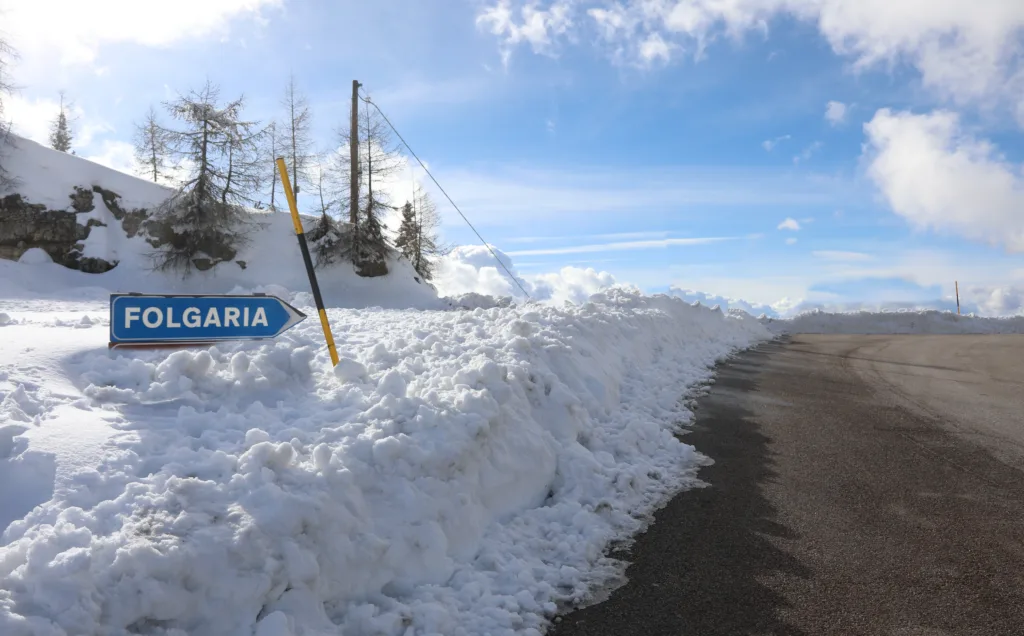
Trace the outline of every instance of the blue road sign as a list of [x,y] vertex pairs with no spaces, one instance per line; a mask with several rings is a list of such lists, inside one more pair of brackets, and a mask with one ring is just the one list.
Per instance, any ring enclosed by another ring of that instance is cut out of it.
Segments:
[[305,315],[277,297],[262,295],[166,295],[112,294],[110,298],[110,343],[181,343],[263,339],[274,338],[305,319]]

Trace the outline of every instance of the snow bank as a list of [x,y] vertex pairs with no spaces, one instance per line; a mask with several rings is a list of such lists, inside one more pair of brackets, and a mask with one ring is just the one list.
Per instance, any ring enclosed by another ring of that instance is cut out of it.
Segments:
[[1024,333],[1024,316],[998,318],[969,315],[958,315],[952,312],[927,311],[873,312],[836,313],[811,311],[786,319],[771,318],[762,316],[760,320],[772,333],[847,334],[967,334]]
[[[201,350],[125,355],[102,350],[102,329],[82,329],[80,337],[97,341],[63,363],[84,397],[75,402],[83,414],[102,412],[116,429],[100,467],[79,472],[48,501],[8,527],[0,544],[0,632],[6,636],[62,636],[70,634],[210,636],[365,634],[540,634],[557,607],[620,575],[619,566],[602,555],[610,541],[639,531],[652,511],[680,488],[698,485],[694,472],[704,459],[672,433],[693,417],[680,399],[726,354],[770,335],[754,318],[695,307],[668,296],[648,297],[613,289],[578,307],[514,306],[451,312],[331,309],[342,365],[330,370],[316,321],[307,321],[272,343],[231,344]],[[0,436],[8,456],[17,455],[17,429]],[[6,329],[30,329],[32,316],[17,314],[20,324]]]

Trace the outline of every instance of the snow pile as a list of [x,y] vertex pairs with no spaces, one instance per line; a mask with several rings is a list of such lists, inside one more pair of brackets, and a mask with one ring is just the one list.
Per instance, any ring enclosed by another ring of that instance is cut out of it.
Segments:
[[969,315],[958,315],[952,312],[927,311],[872,312],[832,313],[815,310],[784,319],[761,317],[760,321],[774,333],[843,334],[971,334],[1024,333],[1024,316],[998,318]]
[[[18,263],[0,259],[0,297],[11,299],[38,299],[41,295],[62,299],[102,300],[112,292],[215,294],[272,286],[293,291],[310,289],[289,213],[253,213],[250,241],[232,261],[220,263],[207,272],[196,272],[184,281],[178,275],[152,272],[152,249],[143,236],[128,237],[99,194],[93,193],[94,211],[78,215],[80,225],[90,218],[107,225],[93,227],[84,245],[83,255],[120,263],[104,274],[89,274],[55,265],[42,249],[28,249]],[[122,195],[119,203],[124,210],[155,208],[171,193],[167,188],[110,169],[78,157],[49,149],[29,140],[17,138],[6,164],[17,181],[16,191],[29,203],[41,203],[53,210],[73,210],[69,196],[76,186],[87,188],[98,186]],[[317,273],[326,305],[335,307],[444,308],[433,287],[418,282],[410,264],[403,259],[388,262],[389,275],[381,278],[362,278],[347,263],[324,268]],[[307,219],[310,228],[314,219]]]
[[[41,329],[64,330],[91,343],[53,367],[78,383],[63,399],[84,418],[102,414],[114,429],[98,466],[77,471],[44,503],[6,529],[0,548],[0,632],[5,636],[61,636],[72,634],[199,636],[370,634],[540,634],[557,607],[620,575],[619,565],[602,555],[610,541],[639,531],[652,511],[680,488],[698,485],[694,471],[706,460],[672,433],[693,417],[681,400],[688,388],[709,378],[712,364],[732,351],[771,336],[756,320],[689,305],[678,299],[611,290],[578,307],[515,306],[450,312],[337,309],[329,311],[343,363],[331,371],[317,321],[306,321],[271,344],[237,343],[197,350],[127,355],[105,351],[103,330],[48,326],[25,311],[5,332],[25,340]],[[44,431],[55,405],[8,394],[0,400],[28,404]],[[10,463],[27,452],[16,429],[8,429],[0,438]]]

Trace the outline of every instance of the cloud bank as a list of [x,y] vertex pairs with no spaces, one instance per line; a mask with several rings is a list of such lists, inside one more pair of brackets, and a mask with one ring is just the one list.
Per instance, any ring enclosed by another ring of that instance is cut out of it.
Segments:
[[[486,247],[479,245],[458,246],[439,262],[434,282],[440,295],[452,297],[473,293],[497,297],[523,298],[522,290],[496,262],[494,257]],[[606,272],[598,272],[592,268],[564,267],[557,272],[528,276],[519,276],[510,257],[492,246],[496,255],[534,300],[561,304],[567,301],[578,304],[585,302],[593,294],[616,285],[614,277]]]

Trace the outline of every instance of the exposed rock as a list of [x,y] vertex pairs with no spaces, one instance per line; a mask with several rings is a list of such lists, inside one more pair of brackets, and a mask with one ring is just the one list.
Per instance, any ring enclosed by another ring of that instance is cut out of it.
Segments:
[[192,259],[193,265],[200,271],[206,271],[213,268],[212,267],[217,263],[213,260],[208,258],[196,258]]
[[27,203],[19,194],[12,194],[0,199],[0,257],[15,260],[26,250],[33,247],[38,247],[46,251],[55,262],[63,264],[68,261],[75,244],[87,237],[90,228],[78,224],[75,212],[48,210],[44,205]]
[[375,277],[384,276],[388,274],[387,264],[383,262],[367,262],[359,265],[357,271],[358,275],[364,277]]
[[103,273],[109,271],[118,265],[119,261],[109,262],[103,259],[89,257],[77,259],[77,269],[86,273]]
[[71,210],[47,210],[45,205],[26,202],[20,194],[12,194],[0,199],[0,258],[16,260],[28,249],[39,248],[45,251],[53,261],[66,267],[92,273],[101,273],[111,270],[117,263],[94,257],[83,258],[81,254],[86,240],[94,228],[105,228],[106,224],[94,218],[87,219],[84,224],[79,222],[78,214],[85,214],[94,211],[94,190],[76,187],[74,193],[69,196]]
[[[29,203],[19,194],[10,194],[0,199],[0,258],[16,260],[28,249],[39,248],[45,251],[55,263],[89,273],[101,273],[109,271],[118,265],[118,261],[111,262],[100,258],[82,256],[85,246],[84,242],[92,231],[118,232],[117,224],[112,225],[95,218],[80,219],[79,214],[86,215],[96,210],[95,195],[99,195],[128,238],[142,236],[152,247],[173,246],[183,239],[166,223],[150,218],[147,209],[125,209],[121,204],[121,195],[98,186],[75,188],[69,196],[70,204],[67,210],[48,210],[45,205]],[[235,250],[211,240],[199,247],[204,256],[192,259],[192,263],[199,271],[207,271],[222,262],[233,260],[237,254]],[[243,261],[237,261],[240,268],[245,269],[248,264]]]
[[91,212],[95,209],[93,191],[76,186],[74,193],[70,195],[72,209],[77,213],[86,213]]

